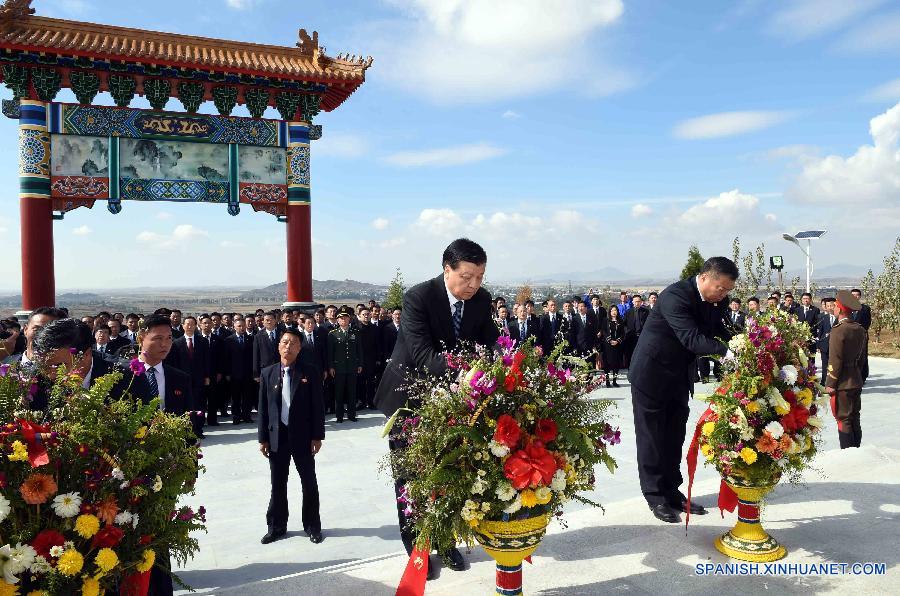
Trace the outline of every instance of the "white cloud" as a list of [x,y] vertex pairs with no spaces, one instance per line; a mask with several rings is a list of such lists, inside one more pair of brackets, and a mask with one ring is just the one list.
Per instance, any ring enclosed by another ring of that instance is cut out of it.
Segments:
[[231,8],[237,10],[245,10],[249,9],[253,7],[257,4],[258,0],[225,0],[226,5]]
[[846,158],[838,155],[831,155],[807,162],[787,193],[788,197],[807,202],[841,204],[879,203],[883,206],[890,205],[900,205],[900,103],[870,120],[870,133],[873,143],[859,147],[854,154]]
[[887,101],[893,102],[900,101],[900,78],[898,78],[876,87],[865,94],[864,99],[868,101],[876,102]]
[[649,206],[641,203],[637,203],[631,207],[631,216],[635,218],[639,218],[648,216],[653,213],[653,209]]
[[851,31],[837,44],[840,49],[855,52],[875,52],[900,48],[900,12],[895,12],[891,14],[879,14]]
[[839,29],[883,3],[886,0],[789,0],[780,3],[781,8],[774,13],[769,24],[770,31],[783,38],[793,41],[806,39]]
[[600,32],[620,20],[625,8],[621,0],[391,0],[403,12],[404,21],[375,29],[377,53],[384,77],[414,93],[422,94],[439,103],[479,102],[520,96],[581,83],[585,80],[600,79],[599,70],[616,70],[602,66],[607,56],[596,47]]
[[732,136],[765,129],[788,119],[793,114],[785,111],[735,111],[712,114],[689,119],[681,122],[674,127],[673,133],[676,137],[684,139],[706,139]]
[[169,212],[165,211],[160,211],[155,214],[156,219],[163,220],[168,220],[172,218],[173,214]]
[[645,229],[641,233],[649,236],[686,239],[695,239],[699,237],[710,240],[731,237],[750,233],[761,234],[774,231],[777,227],[777,218],[771,213],[763,213],[760,208],[760,199],[755,195],[742,193],[735,189],[693,205],[683,211],[674,213],[664,218],[660,225]]
[[140,243],[148,245],[151,249],[164,250],[179,249],[184,248],[190,243],[199,239],[208,238],[209,233],[190,224],[182,224],[175,227],[170,234],[159,233],[150,231],[142,231],[137,235],[136,240]]
[[402,237],[394,237],[378,243],[377,242],[377,246],[384,249],[389,248],[393,248],[404,245],[406,243],[406,239]]
[[506,150],[487,143],[472,144],[427,150],[398,152],[387,156],[384,161],[392,165],[404,167],[437,166],[448,166],[461,165],[490,159],[507,154]]
[[82,225],[72,230],[72,234],[78,236],[86,236],[90,235],[93,231],[88,225]]
[[518,119],[522,117],[521,114],[513,110],[507,110],[501,114],[502,119]]
[[462,226],[462,219],[456,212],[451,209],[446,208],[432,209],[428,208],[421,211],[414,225],[416,227],[431,235],[444,237],[454,235]]
[[374,219],[371,223],[372,227],[377,230],[384,230],[388,228],[390,224],[389,220],[385,218],[379,217]]
[[521,239],[533,237],[542,230],[542,222],[540,217],[534,216],[528,216],[518,212],[510,213],[499,211],[487,216],[479,213],[472,222],[471,226],[476,233],[492,236],[508,236]]
[[319,156],[324,156],[344,158],[357,158],[367,153],[369,148],[368,143],[365,139],[357,135],[342,133],[330,133],[326,130],[323,134],[321,139],[313,142],[312,147],[312,154],[314,157]]
[[819,147],[813,145],[797,144],[793,144],[774,148],[765,152],[764,156],[768,159],[777,160],[784,160],[802,162],[817,158],[820,152]]

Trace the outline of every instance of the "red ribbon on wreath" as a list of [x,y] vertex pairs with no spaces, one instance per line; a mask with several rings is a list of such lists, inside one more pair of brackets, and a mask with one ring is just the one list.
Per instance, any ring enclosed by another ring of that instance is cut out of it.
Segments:
[[[708,408],[701,416],[697,423],[693,437],[686,456],[686,460],[688,471],[688,485],[686,515],[686,532],[690,517],[690,508],[692,492],[692,487],[697,464],[697,460],[699,448],[699,437],[702,431],[703,424],[709,421],[712,421],[715,415],[711,408]],[[738,498],[736,493],[727,485],[723,479],[720,484],[718,499],[718,506],[723,519],[725,510],[733,512],[738,504]]]
[[430,549],[430,544],[426,543],[424,548],[414,548],[410,556],[409,561],[396,591],[396,596],[422,596],[424,593],[428,570]]
[[43,437],[41,435],[50,431],[50,425],[38,425],[24,419],[18,419],[17,422],[21,428],[21,432],[28,446],[28,455],[30,464],[34,467],[38,467],[48,464],[50,461],[47,450],[42,441]]

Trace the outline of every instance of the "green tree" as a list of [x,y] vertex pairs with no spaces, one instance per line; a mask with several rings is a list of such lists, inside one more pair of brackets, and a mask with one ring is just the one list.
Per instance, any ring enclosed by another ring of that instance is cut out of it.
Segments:
[[396,308],[402,308],[403,295],[406,289],[403,282],[403,277],[399,268],[397,268],[393,279],[390,284],[383,302],[383,307],[389,312]]
[[696,245],[691,245],[689,249],[687,262],[681,272],[680,279],[684,280],[695,276],[699,274],[705,261]]

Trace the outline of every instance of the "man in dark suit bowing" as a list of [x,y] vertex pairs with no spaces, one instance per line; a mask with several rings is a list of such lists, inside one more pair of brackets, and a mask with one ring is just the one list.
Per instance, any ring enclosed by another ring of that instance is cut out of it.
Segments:
[[[376,406],[389,418],[399,409],[407,406],[408,394],[405,387],[407,376],[428,375],[440,377],[449,372],[444,352],[456,349],[461,342],[472,342],[492,347],[500,334],[491,317],[491,296],[482,286],[486,266],[487,256],[482,247],[468,238],[454,240],[445,250],[442,259],[443,273],[435,278],[417,285],[408,290],[403,296],[403,320],[391,358],[376,392]],[[398,501],[397,506],[402,540],[408,554],[412,552],[415,538],[404,513],[404,505]],[[440,553],[444,563],[454,570],[464,570],[466,561],[455,547],[446,552]],[[395,490],[398,498],[405,485],[405,479],[395,477]],[[401,449],[406,446],[401,440],[391,439],[390,449]],[[429,565],[429,577],[434,577],[434,565]]]
[[[734,287],[739,272],[735,264],[725,257],[713,257],[705,262],[699,276],[674,283],[662,292],[644,327],[634,352],[628,376],[632,386],[632,399],[636,436],[638,467],[641,489],[654,515],[663,522],[676,523],[687,502],[679,488],[682,483],[680,464],[689,411],[688,401],[696,376],[696,361],[698,356],[727,354],[727,345],[716,338],[727,340],[729,336],[722,321],[726,316],[726,296]],[[705,513],[705,509],[692,502],[691,513]]]
[[263,545],[278,540],[286,534],[289,511],[287,489],[290,464],[292,459],[300,476],[302,493],[302,521],[304,530],[313,544],[323,541],[319,509],[319,494],[315,469],[315,456],[319,451],[325,435],[324,407],[320,369],[298,358],[302,348],[302,337],[299,331],[288,328],[283,331],[278,344],[280,361],[261,370],[258,411],[258,436],[260,451],[269,460],[271,479],[271,496],[266,516],[268,530],[261,540]]

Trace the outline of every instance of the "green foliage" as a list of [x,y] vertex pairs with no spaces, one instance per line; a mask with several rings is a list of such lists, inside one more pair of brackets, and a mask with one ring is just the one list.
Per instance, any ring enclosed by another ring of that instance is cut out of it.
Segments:
[[405,288],[401,271],[400,272],[399,266],[396,270],[395,275],[390,284],[383,302],[383,308],[389,312],[397,308],[402,308],[403,296],[406,288]]
[[683,280],[692,278],[699,274],[705,261],[696,245],[691,245],[688,252],[688,259],[681,272],[680,277]]
[[883,260],[883,271],[877,276],[870,270],[862,281],[863,300],[870,305],[872,312],[872,324],[869,331],[875,336],[875,341],[880,341],[880,334],[887,329],[896,332],[900,326],[900,237],[898,237],[891,252]]

